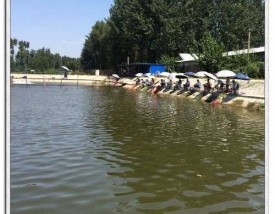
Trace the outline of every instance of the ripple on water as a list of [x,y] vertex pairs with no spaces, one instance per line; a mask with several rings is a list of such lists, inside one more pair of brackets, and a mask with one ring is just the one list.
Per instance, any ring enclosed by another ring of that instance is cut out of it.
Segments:
[[200,102],[150,95],[146,93],[126,92],[123,88],[93,87],[13,87],[11,93],[11,213],[83,213],[90,209],[95,213],[170,213],[189,213],[240,212],[255,213],[264,211],[264,116],[257,113],[221,106],[216,108]]

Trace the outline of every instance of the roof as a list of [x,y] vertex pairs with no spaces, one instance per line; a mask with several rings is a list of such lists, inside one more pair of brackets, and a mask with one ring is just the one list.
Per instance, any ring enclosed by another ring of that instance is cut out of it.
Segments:
[[121,67],[125,66],[127,67],[128,66],[165,66],[165,64],[155,63],[147,63],[135,62],[133,63],[128,64],[130,65],[124,64],[120,64],[117,66],[123,66]]
[[194,61],[199,58],[194,54],[182,53],[179,54],[179,55],[181,59],[181,60],[175,62],[183,62]]
[[[183,62],[196,61],[198,58],[195,54],[181,53],[179,55],[181,59],[181,60],[175,62]],[[248,49],[245,49],[241,50],[231,51],[223,53],[223,56],[231,56],[235,55],[246,54],[248,53]],[[261,47],[255,48],[251,48],[249,49],[249,53],[260,53],[265,52],[265,47],[263,46]]]
[[146,63],[137,62],[129,64],[130,66],[133,65],[149,65],[162,66],[166,66],[164,64],[158,63]]
[[263,46],[264,47],[253,48],[249,49],[249,53],[248,50],[248,49],[239,50],[235,51],[231,51],[223,53],[223,56],[230,56],[243,54],[252,53],[258,53],[265,52],[265,47]]

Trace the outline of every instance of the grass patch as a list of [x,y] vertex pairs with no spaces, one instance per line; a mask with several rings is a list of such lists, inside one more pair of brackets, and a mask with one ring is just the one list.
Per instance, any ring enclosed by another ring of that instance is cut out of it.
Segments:
[[260,103],[259,106],[259,110],[265,110],[265,103]]
[[250,109],[258,111],[263,111],[265,108],[265,104],[263,103],[250,102],[247,106],[248,109]]
[[242,100],[234,100],[233,103],[234,106],[242,106],[244,101]]

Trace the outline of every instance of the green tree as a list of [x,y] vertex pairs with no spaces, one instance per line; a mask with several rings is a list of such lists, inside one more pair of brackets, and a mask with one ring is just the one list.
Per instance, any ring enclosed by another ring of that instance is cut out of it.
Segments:
[[212,37],[210,33],[206,33],[203,37],[198,46],[197,45],[197,50],[196,55],[198,56],[198,60],[197,60],[199,64],[202,69],[212,73],[216,73],[218,71],[223,67],[225,62],[225,58],[223,56],[224,51],[225,53],[225,48],[222,42],[217,41]]
[[251,47],[255,47],[264,45],[264,1],[260,0],[234,0],[230,1],[214,0],[188,0],[184,1],[172,0],[134,0],[130,1],[122,0],[116,0],[110,10],[110,18],[112,50],[112,59],[117,64],[123,63],[128,55],[134,61],[148,61],[153,62],[160,59],[162,55],[174,56],[181,52],[187,52],[191,53],[195,51],[204,34],[210,32],[214,39],[223,43],[226,51],[247,48],[248,44],[248,31],[251,30]]
[[15,52],[14,47],[17,46],[18,42],[18,40],[16,39],[12,39],[11,37],[10,42],[10,67],[11,71],[14,71],[16,68],[15,56]]
[[86,70],[91,69],[95,69],[99,68],[102,69],[110,67],[110,49],[111,45],[109,39],[109,33],[110,27],[107,21],[98,21],[92,28],[91,32],[90,33],[86,38],[83,49],[82,50],[80,62],[81,63],[81,67]]
[[29,53],[28,49],[30,44],[28,43],[30,42],[24,41],[20,41],[18,42],[19,46],[18,51],[16,55],[16,63],[18,67],[21,71],[26,71],[28,66]]
[[159,61],[159,63],[164,64],[166,65],[167,71],[168,72],[174,72],[175,70],[176,62],[177,58],[172,56],[172,57],[167,55],[163,55],[163,57],[162,55]]

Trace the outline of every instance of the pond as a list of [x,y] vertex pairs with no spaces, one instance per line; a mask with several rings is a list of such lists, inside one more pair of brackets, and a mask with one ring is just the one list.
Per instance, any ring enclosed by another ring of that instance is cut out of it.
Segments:
[[11,197],[10,201],[11,213],[17,214],[52,213],[190,213],[264,213],[265,205],[265,128],[264,113],[238,108],[210,104],[178,97],[154,95],[139,91],[133,91],[118,87],[99,86],[95,87],[53,86],[22,86],[11,86],[11,113],[10,166],[11,172],[10,189]]

